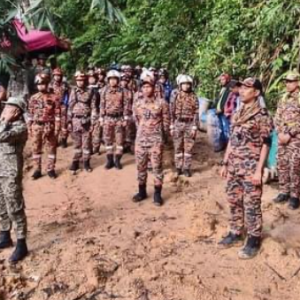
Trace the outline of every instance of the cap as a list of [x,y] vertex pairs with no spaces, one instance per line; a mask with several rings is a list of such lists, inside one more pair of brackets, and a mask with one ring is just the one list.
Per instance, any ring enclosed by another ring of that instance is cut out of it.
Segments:
[[247,78],[239,84],[243,85],[241,86],[251,87],[256,89],[260,91],[261,92],[263,91],[263,87],[261,81],[255,78],[250,77],[248,78]]
[[50,76],[46,73],[42,73],[38,74],[35,78],[35,82],[37,85],[40,84],[49,84],[50,80]]
[[25,112],[27,107],[27,104],[25,100],[21,97],[9,97],[7,101],[6,100],[5,105],[9,105],[16,106],[23,112]]
[[55,75],[63,76],[63,72],[62,72],[61,68],[56,68],[54,69],[52,74]]
[[86,78],[86,74],[84,72],[80,71],[76,71],[75,75],[74,76],[76,80],[85,80]]
[[110,70],[107,74],[107,79],[111,78],[115,78],[120,79],[121,75],[119,71],[115,70]]
[[284,78],[284,80],[289,81],[299,81],[300,77],[300,74],[298,72],[292,71],[293,72],[288,72]]
[[193,78],[191,76],[187,75],[181,75],[179,79],[178,80],[178,85],[180,85],[184,83],[188,83],[193,84]]

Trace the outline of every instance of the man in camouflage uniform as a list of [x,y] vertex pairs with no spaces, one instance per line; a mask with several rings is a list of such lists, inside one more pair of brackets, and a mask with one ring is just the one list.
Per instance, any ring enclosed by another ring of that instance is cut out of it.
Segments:
[[80,160],[83,159],[83,163],[84,169],[88,172],[92,171],[90,163],[92,135],[95,124],[98,118],[95,95],[87,86],[87,78],[84,72],[78,71],[75,73],[76,87],[72,91],[70,97],[68,115],[68,120],[74,143],[74,149],[75,153],[73,157],[73,161],[70,170],[75,174],[79,167]]
[[[124,129],[126,126],[129,116],[129,105],[130,99],[128,99],[128,93],[119,86],[120,78],[120,73],[115,70],[108,71],[107,77],[108,83],[106,87],[101,90],[100,99],[100,122],[103,127],[103,132],[107,155],[107,163],[105,167],[106,169],[110,169],[115,166],[118,169],[122,169],[121,160],[123,154],[124,134]],[[116,143],[115,160],[114,159],[113,149],[114,143]]]
[[158,77],[159,74],[157,69],[154,67],[150,67],[149,70],[154,78],[155,84],[155,95],[156,97],[165,99],[165,94],[163,85],[159,82]]
[[135,154],[138,173],[139,191],[133,198],[133,202],[140,202],[147,198],[146,186],[147,180],[147,165],[150,160],[152,164],[153,172],[155,178],[154,183],[155,187],[154,200],[155,205],[159,206],[163,204],[163,200],[161,195],[163,180],[163,165],[162,167],[164,138],[169,132],[170,120],[168,104],[161,98],[155,97],[155,83],[153,75],[146,72],[141,76],[142,82],[142,95],[134,99],[133,112],[137,127],[137,134],[135,150]]
[[59,68],[55,68],[52,73],[53,77],[53,81],[50,85],[50,89],[57,97],[59,101],[61,108],[61,134],[60,132],[61,140],[61,144],[62,148],[67,148],[68,130],[67,114],[68,106],[69,91],[65,84],[63,82],[63,73],[61,69]]
[[175,163],[178,175],[181,175],[183,170],[185,176],[191,177],[191,169],[193,149],[194,147],[197,129],[199,106],[197,96],[192,90],[193,80],[190,76],[184,75],[179,79],[179,93],[172,98],[170,103],[171,117],[171,135],[173,135],[175,156]]
[[134,144],[136,128],[135,127],[135,123],[132,116],[133,97],[133,93],[130,89],[128,85],[129,85],[130,79],[124,72],[121,76],[120,86],[125,90],[123,91],[127,94],[126,98],[129,100],[128,107],[128,114],[129,112],[127,123],[125,129],[125,138],[124,153],[129,152],[133,154],[134,150]]
[[106,84],[106,80],[105,82],[106,76],[106,72],[104,68],[98,68],[97,70],[98,82],[98,86],[100,91]]
[[42,175],[42,156],[44,143],[45,144],[48,149],[48,157],[47,172],[49,177],[53,179],[57,177],[55,169],[57,146],[57,142],[61,127],[61,114],[60,99],[53,93],[48,90],[50,78],[47,74],[43,73],[36,76],[36,83],[38,92],[31,97],[29,101],[29,108],[28,123],[30,136],[32,137],[32,145],[33,159],[35,170],[32,176],[34,180],[39,179]]
[[22,190],[23,168],[23,152],[27,139],[27,128],[23,116],[27,105],[24,99],[13,97],[9,98],[1,115],[0,126],[0,231],[0,250],[13,246],[10,232],[14,224],[17,240],[17,244],[15,250],[9,260],[14,263],[26,257],[28,253],[26,242],[27,228],[27,221],[24,209],[25,207]]
[[279,180],[279,185],[280,193],[274,201],[276,203],[281,203],[289,201],[289,209],[295,209],[299,208],[300,184],[300,105],[299,82],[299,74],[294,72],[287,74],[285,80],[287,92],[279,102],[275,119],[275,124],[278,135],[278,160],[277,160]]
[[273,129],[272,120],[266,109],[260,106],[258,99],[262,91],[262,85],[260,81],[254,78],[247,78],[242,83],[240,90],[241,101],[243,102],[242,108],[234,115],[231,130],[230,139],[224,159],[221,174],[223,177],[227,177],[227,194],[230,210],[230,232],[218,245],[228,247],[237,245],[243,242],[244,220],[244,214],[248,235],[247,242],[238,254],[240,259],[248,259],[253,257],[258,253],[261,244],[262,226],[261,195],[262,197],[262,175],[271,142],[270,136]]

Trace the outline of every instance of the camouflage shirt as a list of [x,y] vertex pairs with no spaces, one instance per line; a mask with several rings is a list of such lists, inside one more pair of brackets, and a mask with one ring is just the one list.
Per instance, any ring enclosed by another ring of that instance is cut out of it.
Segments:
[[181,119],[186,120],[189,122],[193,122],[195,127],[196,126],[197,126],[199,116],[199,105],[197,97],[194,92],[186,93],[182,91],[181,91],[177,93],[173,93],[172,96],[170,103],[171,119],[172,124],[174,124],[175,120],[179,120]]
[[77,88],[76,86],[71,92],[69,100],[69,104],[68,117],[70,122],[73,117],[80,117],[91,118],[93,124],[96,121],[97,117],[97,110],[96,103],[97,101],[95,93],[91,90],[87,88],[83,89]]
[[[265,144],[270,144],[271,138],[270,140],[271,133],[273,129],[273,124],[272,119],[265,108],[260,108],[258,112],[250,116],[249,119],[241,124],[231,125],[231,131],[230,140],[231,150],[230,157],[240,159],[247,161],[252,159],[259,160],[262,147]],[[246,110],[248,109],[242,106],[241,110]]]
[[136,142],[145,146],[151,146],[155,143],[163,143],[163,139],[165,135],[168,135],[169,131],[170,122],[170,118],[168,105],[164,99],[155,97],[151,98],[141,97],[137,94],[138,98],[134,100],[133,109],[133,114],[137,124],[137,135]]
[[296,135],[300,134],[300,96],[298,91],[294,93],[286,93],[283,97],[279,102],[276,114],[274,119],[276,131],[279,133],[288,133],[292,136],[296,136]]
[[8,124],[1,121],[0,124],[0,177],[13,177],[22,176],[23,168],[23,150],[25,146],[27,139],[27,129],[26,125],[24,121],[17,121]]
[[48,93],[50,92],[44,93],[38,92],[30,98],[29,103],[29,107],[28,120],[30,125],[35,122],[48,123],[55,123],[56,129],[60,128],[61,122],[61,111],[60,102],[57,96],[53,93]]
[[100,97],[100,115],[102,119],[106,116],[118,116],[123,117],[127,119],[129,115],[129,103],[130,105],[129,93],[125,92],[125,90],[119,87],[115,88],[112,88],[108,86],[107,86],[101,90]]
[[50,84],[49,89],[50,91],[56,95],[59,100],[60,103],[63,103],[63,98],[65,94],[66,90],[65,86],[61,83],[59,83],[54,81]]

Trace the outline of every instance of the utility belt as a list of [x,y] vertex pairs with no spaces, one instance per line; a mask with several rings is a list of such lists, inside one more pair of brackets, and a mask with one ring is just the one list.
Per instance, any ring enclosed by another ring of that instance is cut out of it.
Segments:
[[106,117],[113,118],[122,118],[123,117],[123,113],[116,113],[114,114],[106,114]]
[[178,117],[177,116],[176,121],[181,122],[187,123],[195,121],[194,120],[194,118],[186,118]]

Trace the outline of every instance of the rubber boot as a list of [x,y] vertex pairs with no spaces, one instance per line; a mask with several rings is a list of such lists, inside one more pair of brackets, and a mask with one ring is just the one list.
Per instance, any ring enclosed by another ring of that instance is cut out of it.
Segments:
[[26,241],[25,239],[19,239],[18,238],[16,247],[9,260],[12,263],[16,263],[24,259],[28,254],[28,250],[27,246]]
[[107,154],[107,162],[105,166],[105,167],[107,170],[111,169],[115,166],[113,156],[113,154]]
[[140,202],[144,200],[148,197],[147,194],[146,190],[146,186],[145,184],[143,185],[139,185],[139,192],[135,195],[134,195],[132,200],[134,201],[132,202]]
[[47,171],[49,172],[47,173],[50,178],[52,179],[56,179],[57,178],[57,174],[56,174],[55,170],[49,170],[51,171]]
[[73,161],[69,169],[71,171],[75,174],[78,169],[79,171],[79,161]]
[[123,167],[121,163],[121,161],[122,155],[116,155],[115,160],[115,168],[119,170],[121,170]]
[[161,196],[162,186],[155,186],[154,199],[153,197],[154,201],[154,204],[157,206],[162,206],[163,204],[163,200]]
[[298,209],[300,205],[299,200],[299,198],[293,197],[292,196],[289,200],[288,208],[292,210],[294,210]]
[[68,147],[67,143],[67,139],[66,138],[62,138],[61,143],[61,147],[65,149],[66,148]]
[[90,165],[90,160],[87,160],[83,162],[84,170],[88,172],[92,172],[92,169]]
[[3,249],[8,248],[13,246],[13,243],[11,238],[10,231],[1,231],[0,234],[0,249]]
[[183,172],[185,177],[191,177],[192,175],[190,170],[189,169],[185,169]]
[[32,176],[33,180],[36,180],[42,177],[42,175],[41,170],[38,170],[34,171],[34,172]]
[[261,244],[261,237],[257,237],[249,235],[245,246],[239,251],[238,255],[240,259],[250,259],[254,257],[258,254]]
[[280,193],[274,200],[273,198],[273,202],[278,204],[281,203],[287,202],[289,200],[290,196],[289,194]]
[[183,174],[182,169],[178,168],[176,169],[177,175],[178,176],[179,176]]
[[229,232],[228,235],[223,238],[218,244],[220,247],[227,248],[238,246],[241,246],[243,243],[243,237],[242,235],[238,235],[231,232]]

